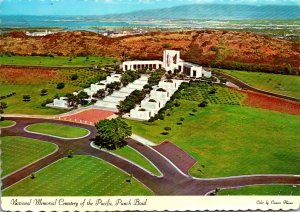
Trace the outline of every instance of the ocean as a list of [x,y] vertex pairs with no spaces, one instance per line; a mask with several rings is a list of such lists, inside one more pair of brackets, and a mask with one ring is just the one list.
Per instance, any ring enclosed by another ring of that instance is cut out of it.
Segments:
[[185,5],[176,7],[152,10],[138,11],[130,13],[101,16],[36,16],[20,15],[0,16],[1,22],[1,28],[53,28],[58,27],[64,30],[79,30],[100,31],[108,28],[137,27],[148,27],[153,28],[157,27],[162,28],[210,28],[212,25],[212,28],[225,27],[229,20],[243,20],[247,21],[256,20],[286,20],[295,19],[299,20],[300,16],[300,6],[273,6],[275,5],[263,6],[235,5],[218,5],[213,4],[207,5],[195,4],[197,5]]

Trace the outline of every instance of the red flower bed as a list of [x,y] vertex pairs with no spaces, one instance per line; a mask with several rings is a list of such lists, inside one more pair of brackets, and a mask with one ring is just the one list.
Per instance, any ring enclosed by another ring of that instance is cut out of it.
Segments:
[[13,84],[35,84],[45,82],[57,75],[59,73],[55,70],[40,69],[34,68],[14,68],[0,67],[0,82],[6,84],[4,83]]
[[247,94],[247,98],[244,100],[243,104],[248,106],[277,111],[279,112],[291,114],[296,115],[300,115],[300,103],[286,100],[275,97],[254,92],[249,91],[245,91],[243,92]]

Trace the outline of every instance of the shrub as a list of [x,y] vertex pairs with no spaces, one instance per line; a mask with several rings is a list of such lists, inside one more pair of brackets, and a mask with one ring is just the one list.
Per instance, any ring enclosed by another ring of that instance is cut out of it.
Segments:
[[174,103],[175,107],[178,107],[182,104],[178,101],[177,101]]
[[36,178],[35,173],[31,173],[31,179],[35,179]]
[[73,74],[71,77],[71,80],[74,81],[78,79],[78,75],[77,74]]
[[0,102],[0,108],[3,109],[7,108],[7,103],[5,102]]
[[198,111],[195,109],[193,109],[192,112],[194,112],[194,113]]
[[47,89],[42,89],[40,95],[42,96],[46,96],[48,91]]
[[169,127],[165,127],[164,130],[169,131],[171,131],[171,128]]
[[73,150],[69,150],[68,153],[68,158],[73,158],[74,156],[74,151]]
[[161,46],[165,49],[170,48],[172,46],[168,43],[165,43]]
[[208,101],[203,101],[197,106],[202,107],[206,107],[208,103],[206,102]]
[[168,132],[162,132],[161,135],[168,135],[170,133]]
[[192,113],[188,114],[191,116],[195,116],[196,115]]
[[23,101],[25,102],[29,102],[31,98],[31,96],[29,95],[23,95]]
[[182,117],[180,119],[181,123],[182,122],[186,119]]
[[62,82],[61,82],[57,84],[57,89],[63,89],[65,86],[66,85]]
[[51,99],[47,99],[40,105],[43,107],[44,107],[48,104],[52,102],[52,100]]
[[210,90],[209,93],[210,94],[215,94],[216,93],[216,89],[214,88]]

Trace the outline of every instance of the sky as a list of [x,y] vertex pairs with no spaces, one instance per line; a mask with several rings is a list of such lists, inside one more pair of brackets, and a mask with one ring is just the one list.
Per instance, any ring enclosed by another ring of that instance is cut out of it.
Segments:
[[124,13],[147,9],[154,9],[170,7],[189,4],[221,3],[222,4],[237,4],[260,5],[272,4],[273,5],[300,5],[300,0],[0,0],[0,14],[5,15],[17,15],[15,14],[24,15],[102,15],[120,13]]

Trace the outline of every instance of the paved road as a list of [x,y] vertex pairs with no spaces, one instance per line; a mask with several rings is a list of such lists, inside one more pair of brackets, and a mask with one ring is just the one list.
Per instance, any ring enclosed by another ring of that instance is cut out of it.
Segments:
[[221,76],[225,78],[229,81],[233,83],[239,87],[243,89],[249,90],[260,93],[276,97],[292,101],[300,102],[300,99],[297,98],[284,95],[271,92],[263,90],[253,87],[242,81],[230,75],[226,74],[222,72],[215,72],[216,74]]
[[[281,176],[272,175],[252,176],[244,176],[229,178],[203,179],[197,179],[183,173],[167,158],[149,146],[139,143],[132,139],[127,139],[128,144],[133,148],[138,151],[146,157],[159,169],[163,176],[156,176],[149,173],[135,165],[129,162],[104,151],[90,147],[91,139],[95,137],[96,133],[96,129],[92,126],[54,120],[37,119],[27,118],[6,118],[18,122],[15,126],[8,128],[2,130],[2,136],[21,136],[48,141],[56,144],[60,148],[57,152],[26,167],[2,179],[3,186],[1,187],[4,189],[13,184],[28,176],[33,172],[36,172],[42,168],[63,157],[67,156],[69,149],[74,150],[75,154],[84,155],[92,155],[108,162],[116,166],[126,172],[132,175],[137,179],[153,191],[157,195],[204,195],[218,188],[228,188],[248,185],[269,184],[300,184],[300,176],[283,175]],[[86,128],[92,132],[87,138],[73,140],[65,140],[42,135],[33,134],[24,131],[24,127],[33,123],[43,123],[41,122],[63,123],[67,125]]]

